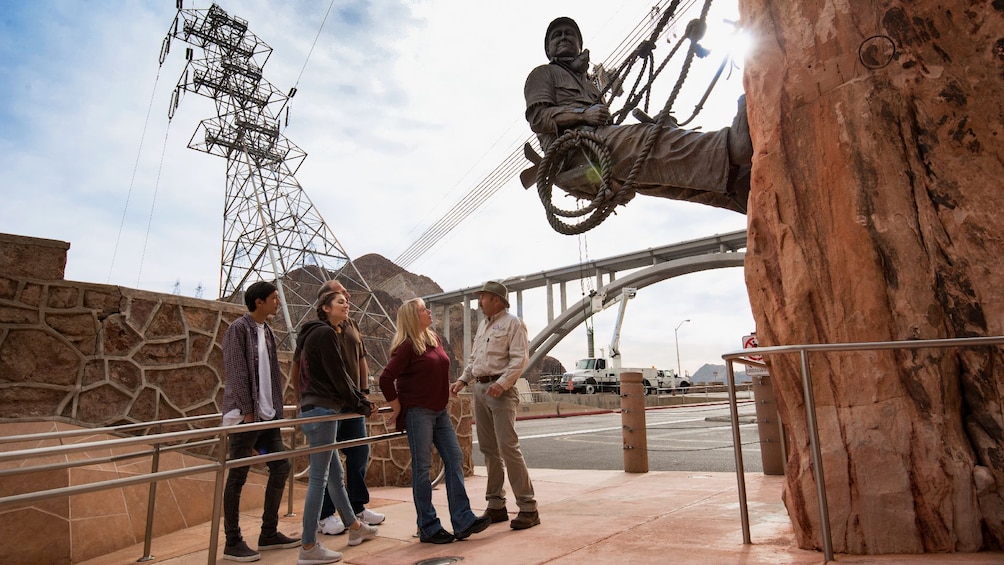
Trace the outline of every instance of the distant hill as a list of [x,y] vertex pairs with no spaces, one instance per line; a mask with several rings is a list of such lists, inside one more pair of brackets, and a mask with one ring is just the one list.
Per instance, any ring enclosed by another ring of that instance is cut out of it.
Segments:
[[[692,383],[698,383],[717,382],[724,383],[726,378],[726,368],[725,364],[719,365],[705,364],[696,371],[691,377]],[[735,377],[736,383],[751,382],[751,377],[747,376],[745,370],[736,370]]]

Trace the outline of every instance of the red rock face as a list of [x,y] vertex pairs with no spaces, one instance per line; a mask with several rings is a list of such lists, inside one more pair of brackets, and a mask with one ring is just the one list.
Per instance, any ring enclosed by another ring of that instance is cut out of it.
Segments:
[[[864,2],[739,0],[743,20],[759,37],[758,49],[747,59],[745,83],[755,153],[749,211],[749,243],[745,272],[760,345],[854,342],[1004,335],[1004,219],[1004,7],[998,2]],[[835,552],[896,553],[971,551],[1004,548],[1004,356],[999,348],[811,355],[810,359]],[[822,547],[798,359],[778,356],[771,361],[775,391],[789,441],[785,500],[802,547]]]

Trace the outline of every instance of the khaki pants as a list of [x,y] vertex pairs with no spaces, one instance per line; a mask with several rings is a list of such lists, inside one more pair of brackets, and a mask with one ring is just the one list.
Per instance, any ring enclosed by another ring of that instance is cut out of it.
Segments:
[[505,472],[508,471],[510,485],[520,511],[536,511],[537,506],[532,485],[515,430],[515,417],[519,402],[518,391],[514,388],[507,390],[498,398],[492,398],[486,394],[492,383],[475,383],[473,388],[475,420],[479,447],[484,457],[488,473],[486,496],[489,508],[505,508],[506,502],[504,484]]

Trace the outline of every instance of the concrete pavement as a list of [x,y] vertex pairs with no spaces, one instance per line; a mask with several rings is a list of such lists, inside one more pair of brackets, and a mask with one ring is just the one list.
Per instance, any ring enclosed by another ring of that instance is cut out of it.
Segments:
[[[502,522],[466,540],[445,545],[422,544],[414,535],[416,527],[410,488],[384,487],[372,489],[370,507],[388,515],[376,539],[348,548],[346,535],[319,537],[325,546],[344,553],[341,563],[359,565],[388,565],[458,563],[483,565],[548,564],[565,565],[635,563],[672,563],[676,565],[737,564],[824,564],[823,553],[798,549],[781,497],[782,477],[746,474],[752,545],[743,545],[735,474],[726,473],[651,472],[637,475],[616,471],[531,469],[542,524],[529,530],[515,531]],[[208,563],[209,524],[203,524],[153,540],[153,563],[176,565],[199,565]],[[863,556],[837,555],[834,562],[847,564],[1004,565],[1004,553]],[[486,480],[485,469],[479,466],[465,484],[476,514],[485,508],[483,497]],[[85,565],[133,564],[142,554],[142,544],[89,561]],[[259,564],[296,564],[298,549],[264,551]],[[250,546],[255,547],[261,513],[242,513],[242,526]],[[445,526],[450,530],[444,485],[434,490],[434,501]],[[280,530],[288,534],[300,533],[301,523],[298,517],[281,517]],[[300,512],[305,483],[298,486],[294,508]],[[222,562],[223,549],[221,544],[216,557]],[[516,507],[510,502],[510,515],[515,517]]]

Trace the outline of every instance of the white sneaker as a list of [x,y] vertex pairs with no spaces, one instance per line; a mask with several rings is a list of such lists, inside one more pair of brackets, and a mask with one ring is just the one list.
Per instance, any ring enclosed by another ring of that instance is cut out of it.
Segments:
[[378,528],[374,526],[371,526],[361,521],[357,521],[361,527],[355,530],[349,529],[349,535],[348,546],[355,546],[360,544],[364,541],[375,538],[378,532]]
[[386,517],[384,514],[378,513],[368,509],[365,509],[356,515],[357,519],[369,525],[378,525],[385,521]]
[[322,533],[328,535],[337,535],[343,533],[346,529],[342,521],[337,515],[334,514],[319,521],[318,526],[318,533]]
[[342,557],[342,553],[325,548],[319,541],[316,541],[313,547],[309,550],[305,549],[301,546],[299,553],[297,565],[320,565],[339,561]]

